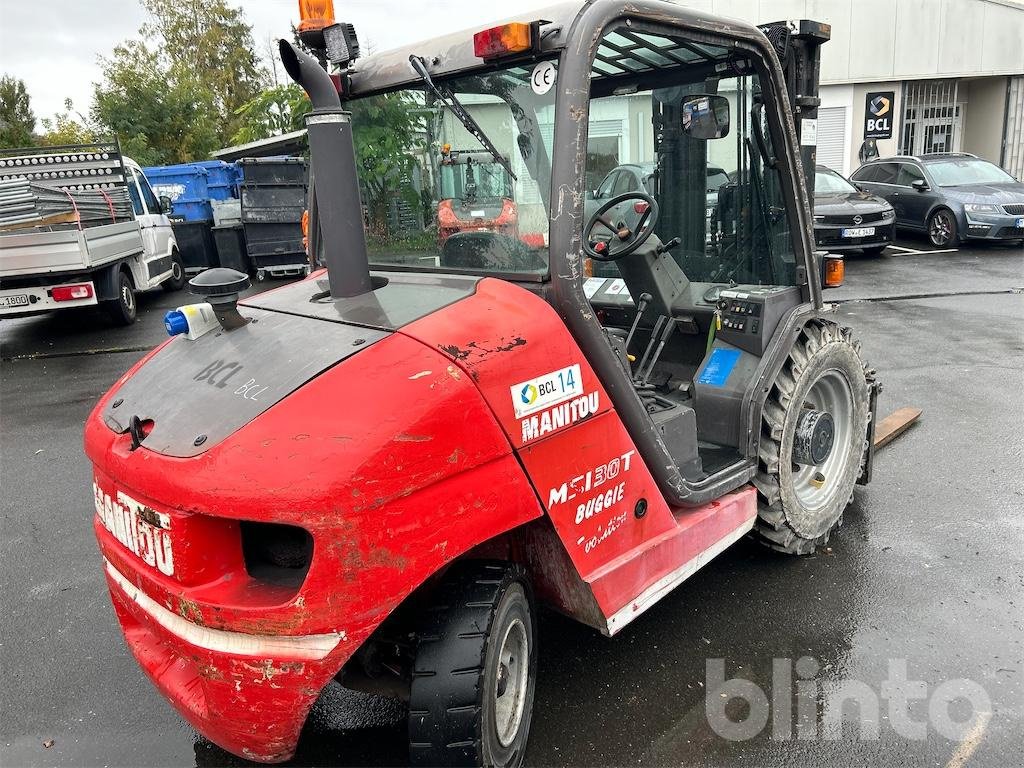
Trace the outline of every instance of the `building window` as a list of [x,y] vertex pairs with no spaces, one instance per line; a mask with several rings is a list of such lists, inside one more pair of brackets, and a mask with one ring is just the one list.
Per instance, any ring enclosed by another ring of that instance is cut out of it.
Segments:
[[962,122],[962,105],[958,98],[958,80],[938,80],[931,81],[905,82],[903,96],[903,125],[899,153],[909,155],[959,151],[961,144]]

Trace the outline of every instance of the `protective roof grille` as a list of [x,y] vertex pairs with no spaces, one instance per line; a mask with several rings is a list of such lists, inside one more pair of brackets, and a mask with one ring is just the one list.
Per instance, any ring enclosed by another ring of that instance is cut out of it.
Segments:
[[592,70],[592,78],[620,75],[631,72],[638,72],[699,62],[710,62],[727,59],[731,52],[723,47],[681,41],[666,37],[633,31],[622,27],[605,35],[598,50]]

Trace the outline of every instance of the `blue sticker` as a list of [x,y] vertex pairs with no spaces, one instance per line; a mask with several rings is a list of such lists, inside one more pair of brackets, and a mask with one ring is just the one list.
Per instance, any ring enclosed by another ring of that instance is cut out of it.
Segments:
[[741,351],[737,349],[715,348],[696,383],[719,387],[723,387],[741,355]]

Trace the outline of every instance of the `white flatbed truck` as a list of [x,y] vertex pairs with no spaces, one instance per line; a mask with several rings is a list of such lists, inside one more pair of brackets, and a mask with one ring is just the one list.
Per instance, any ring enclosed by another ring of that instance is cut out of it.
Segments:
[[126,189],[133,208],[128,218],[85,222],[73,213],[46,217],[33,225],[18,224],[5,229],[0,224],[0,318],[101,304],[115,323],[127,325],[136,321],[136,293],[160,286],[173,291],[184,286],[185,273],[166,212],[170,203],[156,197],[137,163],[121,155],[116,143],[0,151],[0,181],[24,177],[32,183],[64,191]]

